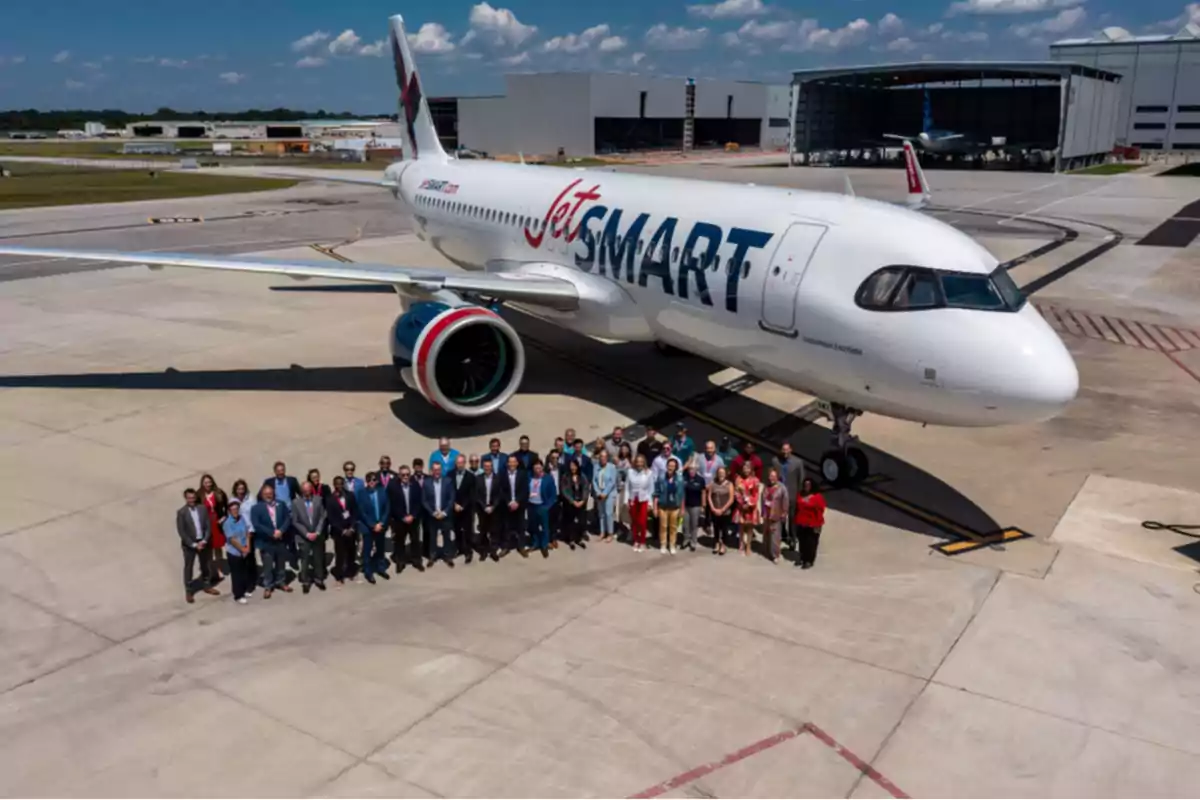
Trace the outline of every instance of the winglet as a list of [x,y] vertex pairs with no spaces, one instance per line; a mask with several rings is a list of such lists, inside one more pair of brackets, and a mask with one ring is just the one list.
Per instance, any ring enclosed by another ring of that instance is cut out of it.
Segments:
[[915,149],[910,141],[905,141],[903,147],[908,190],[905,203],[910,208],[919,209],[928,204],[932,197],[924,174],[916,154]]
[[844,186],[845,194],[850,197],[854,197],[856,196],[849,173],[843,173],[844,179]]
[[410,50],[402,18],[399,14],[390,17],[390,47],[393,59],[397,84],[400,93],[399,102],[399,118],[406,158],[430,158],[449,160],[441,145],[426,98],[423,94],[417,69]]

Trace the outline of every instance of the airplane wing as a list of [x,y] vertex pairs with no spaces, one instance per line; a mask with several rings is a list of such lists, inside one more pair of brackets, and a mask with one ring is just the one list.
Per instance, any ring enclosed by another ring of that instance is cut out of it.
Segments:
[[425,268],[410,268],[378,264],[335,264],[327,262],[248,260],[181,254],[33,248],[0,245],[0,254],[36,258],[69,259],[144,265],[156,270],[165,267],[194,268],[279,275],[298,280],[306,280],[315,278],[392,285],[397,291],[418,293],[445,290],[477,294],[503,301],[514,301],[560,310],[575,310],[578,306],[578,291],[570,282],[553,278],[497,273],[452,272]]
[[883,138],[894,140],[905,141],[910,141],[920,137],[895,134],[885,133],[882,134]]

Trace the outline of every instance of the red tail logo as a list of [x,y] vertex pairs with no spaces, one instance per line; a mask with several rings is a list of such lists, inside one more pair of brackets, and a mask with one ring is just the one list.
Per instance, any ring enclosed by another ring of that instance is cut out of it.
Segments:
[[416,72],[408,75],[399,43],[393,33],[391,38],[392,50],[397,84],[400,90],[400,104],[403,110],[406,131],[413,151],[410,157],[416,158],[418,146],[416,141],[415,128],[416,118],[420,107],[421,91]]
[[904,146],[905,160],[909,194],[924,194],[924,189],[921,182],[917,166],[916,154],[911,144],[906,142]]

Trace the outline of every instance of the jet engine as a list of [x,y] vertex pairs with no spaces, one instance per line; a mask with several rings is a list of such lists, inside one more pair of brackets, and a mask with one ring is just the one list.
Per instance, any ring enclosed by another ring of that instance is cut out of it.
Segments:
[[406,384],[439,409],[460,417],[482,417],[503,406],[519,388],[525,370],[525,354],[522,342],[511,325],[490,309],[462,300],[412,301],[392,325],[390,345],[394,363]]

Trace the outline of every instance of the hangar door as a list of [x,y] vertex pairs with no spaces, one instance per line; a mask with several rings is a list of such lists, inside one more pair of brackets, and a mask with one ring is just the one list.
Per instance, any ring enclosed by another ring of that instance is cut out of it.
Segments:
[[762,322],[765,327],[780,331],[795,331],[796,297],[806,270],[816,249],[827,230],[826,226],[804,223],[795,223],[789,227],[769,263],[764,281],[762,315]]

